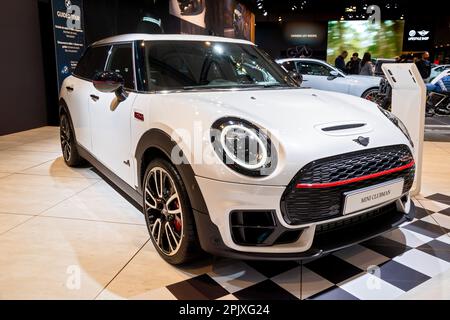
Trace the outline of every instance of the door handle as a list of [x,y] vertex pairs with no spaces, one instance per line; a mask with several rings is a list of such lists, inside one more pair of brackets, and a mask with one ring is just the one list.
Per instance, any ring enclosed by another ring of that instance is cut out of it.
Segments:
[[75,89],[71,86],[66,86],[66,90],[70,92],[73,92],[74,90]]
[[90,95],[90,96],[93,101],[95,102],[99,100],[99,97],[93,94]]

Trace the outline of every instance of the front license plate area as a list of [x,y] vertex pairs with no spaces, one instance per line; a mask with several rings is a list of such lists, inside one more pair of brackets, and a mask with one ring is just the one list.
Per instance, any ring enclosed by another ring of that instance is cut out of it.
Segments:
[[387,202],[400,198],[403,192],[404,179],[397,179],[389,182],[349,192],[344,194],[345,198],[343,215],[346,215],[374,207]]

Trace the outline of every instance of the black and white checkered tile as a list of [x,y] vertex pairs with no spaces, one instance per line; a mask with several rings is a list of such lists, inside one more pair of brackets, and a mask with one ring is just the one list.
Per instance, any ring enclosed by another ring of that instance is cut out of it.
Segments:
[[172,284],[166,287],[176,299],[204,299],[280,300],[301,299],[337,299],[341,300],[360,299],[396,299],[442,273],[450,270],[450,195],[435,194],[417,202],[416,219],[403,225],[397,229],[371,240],[305,264],[294,262],[246,262],[227,260],[220,260],[213,264],[212,271],[181,282]]

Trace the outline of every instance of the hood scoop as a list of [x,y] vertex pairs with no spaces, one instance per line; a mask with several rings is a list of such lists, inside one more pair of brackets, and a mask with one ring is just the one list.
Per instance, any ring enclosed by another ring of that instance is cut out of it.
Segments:
[[344,122],[335,122],[316,125],[315,129],[327,135],[334,136],[344,136],[359,135],[367,133],[373,130],[371,126],[368,123],[360,121],[346,121]]
[[366,126],[366,123],[355,123],[351,124],[348,124],[336,125],[328,127],[321,128],[321,130],[326,132],[337,131],[353,129],[360,128]]

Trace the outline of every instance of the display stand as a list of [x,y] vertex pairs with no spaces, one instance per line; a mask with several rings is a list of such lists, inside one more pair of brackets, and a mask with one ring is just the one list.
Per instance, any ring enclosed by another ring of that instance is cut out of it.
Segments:
[[425,116],[426,94],[426,86],[415,64],[383,64],[382,69],[386,77],[392,88],[392,113],[400,119],[406,126],[411,136],[414,146],[414,156],[416,164],[416,178],[411,193],[415,195],[419,194],[421,190],[422,174],[423,146],[424,138]]

